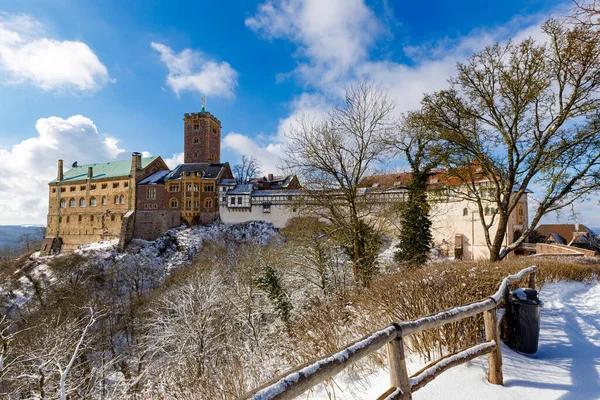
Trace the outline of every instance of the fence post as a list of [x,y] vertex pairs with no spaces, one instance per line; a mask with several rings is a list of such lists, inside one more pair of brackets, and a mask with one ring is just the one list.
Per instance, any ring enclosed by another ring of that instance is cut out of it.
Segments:
[[488,376],[488,381],[493,384],[503,385],[502,360],[499,330],[496,311],[498,309],[494,308],[484,312],[484,320],[486,340],[487,341],[495,340],[496,346],[494,350],[488,354],[488,363],[489,367]]
[[536,281],[536,272],[534,271],[535,272],[531,272],[529,276],[529,288],[534,289],[535,289]]
[[390,378],[391,386],[402,390],[403,394],[400,398],[402,400],[411,400],[412,398],[411,387],[406,364],[403,339],[401,328],[397,325],[397,337],[387,344],[387,350],[388,354]]

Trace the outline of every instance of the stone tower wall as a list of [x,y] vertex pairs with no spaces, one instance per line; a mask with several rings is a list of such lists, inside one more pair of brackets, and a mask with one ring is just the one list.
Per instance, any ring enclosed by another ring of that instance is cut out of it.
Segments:
[[198,163],[203,162],[212,163],[216,163],[220,162],[221,123],[218,119],[208,112],[184,114],[184,163]]

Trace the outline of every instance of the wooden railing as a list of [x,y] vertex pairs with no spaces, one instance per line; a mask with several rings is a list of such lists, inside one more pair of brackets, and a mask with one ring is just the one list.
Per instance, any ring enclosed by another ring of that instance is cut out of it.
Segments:
[[[503,384],[499,330],[496,311],[501,301],[508,295],[509,285],[529,276],[529,287],[535,288],[535,276],[537,267],[533,266],[522,270],[518,273],[504,278],[497,292],[483,300],[415,320],[395,323],[360,340],[331,355],[303,365],[284,374],[242,396],[237,400],[250,399],[255,400],[292,399],[335,375],[347,367],[387,345],[391,388],[378,398],[378,400],[411,399],[413,392],[417,391],[443,372],[452,367],[466,362],[488,353],[488,379],[491,384]],[[409,377],[405,362],[404,339],[409,336],[425,330],[438,328],[446,324],[473,317],[483,312],[486,341],[475,346],[437,360]]]

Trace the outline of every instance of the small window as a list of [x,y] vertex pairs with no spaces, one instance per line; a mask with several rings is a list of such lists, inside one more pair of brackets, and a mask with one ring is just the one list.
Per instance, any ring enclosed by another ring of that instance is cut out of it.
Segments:
[[212,131],[213,134],[216,134],[217,133],[217,129],[215,128],[213,128]]
[[80,191],[86,191],[86,186],[85,185],[81,185],[80,187]]
[[101,189],[107,189],[108,185],[107,183],[104,183],[101,185]]
[[95,207],[97,204],[96,198],[95,197],[91,197],[93,198],[90,198],[90,206]]
[[60,202],[60,208],[66,208],[66,200],[64,199],[63,198]]
[[196,158],[198,157],[198,152],[194,152],[193,156]]
[[90,218],[90,222],[94,222],[94,215],[91,215]]
[[120,204],[125,204],[124,197],[124,195],[121,195],[120,198]]
[[78,222],[82,222],[82,217],[80,214],[78,217]]
[[76,191],[76,187],[75,186],[71,186],[70,188],[70,192],[72,192]]
[[238,205],[241,205],[242,203],[242,197],[240,196],[237,197],[238,203]]
[[114,204],[119,204],[119,196],[117,195],[115,195],[114,200]]
[[56,193],[56,188],[52,188],[52,193]]
[[194,201],[193,204],[194,208],[197,209],[199,204],[198,201]]
[[213,203],[212,199],[209,198],[205,200],[204,204],[204,208],[211,208],[213,207]]
[[178,206],[178,200],[173,198],[173,199],[170,200],[170,206],[172,209],[176,209]]
[[192,185],[190,184],[188,184],[186,190],[188,191],[192,191]]
[[186,208],[191,208],[192,203],[191,200],[187,200],[186,203]]
[[69,223],[70,222],[70,218],[68,215],[66,218],[66,222]]
[[60,191],[62,192],[60,193],[63,193],[67,190],[66,189],[65,187],[61,187]]
[[263,213],[270,213],[271,211],[271,205],[269,204],[263,204]]
[[193,142],[194,144],[198,144],[199,142],[199,137],[194,137]]
[[231,203],[231,205],[234,205],[235,203],[235,197],[230,197]]
[[86,205],[86,203],[85,198],[81,198],[79,201],[79,207],[85,207]]
[[193,124],[193,130],[195,131],[199,130],[199,123],[197,122]]
[[76,200],[74,199],[70,199],[69,203],[69,207],[72,208],[76,207]]
[[128,183],[130,183],[126,181],[125,183],[124,181],[124,187],[127,188],[128,188]]
[[463,216],[467,216],[468,214],[468,208],[464,208],[463,211]]
[[62,223],[62,217],[59,217],[59,223]]
[[107,203],[107,199],[106,196],[103,196],[102,199],[102,204],[104,207]]
[[113,183],[112,187],[114,188],[112,189],[117,188],[119,187],[119,184],[120,183],[117,182]]
[[115,216],[113,213],[111,216],[111,221],[114,221],[115,220]]
[[203,191],[206,192],[213,192],[214,190],[214,185],[212,184],[207,184],[203,185]]
[[92,184],[91,186],[90,184],[90,190],[95,190],[96,188],[96,184]]
[[196,192],[200,191],[199,190],[199,186],[196,184],[193,185],[193,190]]

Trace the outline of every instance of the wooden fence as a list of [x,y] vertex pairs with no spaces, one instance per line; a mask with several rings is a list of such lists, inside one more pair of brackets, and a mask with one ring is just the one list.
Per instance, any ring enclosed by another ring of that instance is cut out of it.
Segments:
[[[242,396],[237,400],[250,399],[255,400],[292,399],[335,375],[347,367],[387,345],[391,388],[379,397],[378,400],[411,399],[413,392],[417,391],[443,372],[454,366],[461,364],[488,353],[488,381],[493,384],[503,385],[502,366],[497,309],[501,301],[508,295],[509,285],[529,276],[529,287],[535,288],[535,276],[537,267],[533,266],[522,270],[518,273],[504,278],[497,292],[483,300],[415,320],[395,323],[381,330],[377,331],[331,355],[303,365],[284,374]],[[439,359],[409,377],[405,362],[404,338],[424,330],[438,328],[446,324],[473,317],[483,312],[486,341],[473,347]]]

